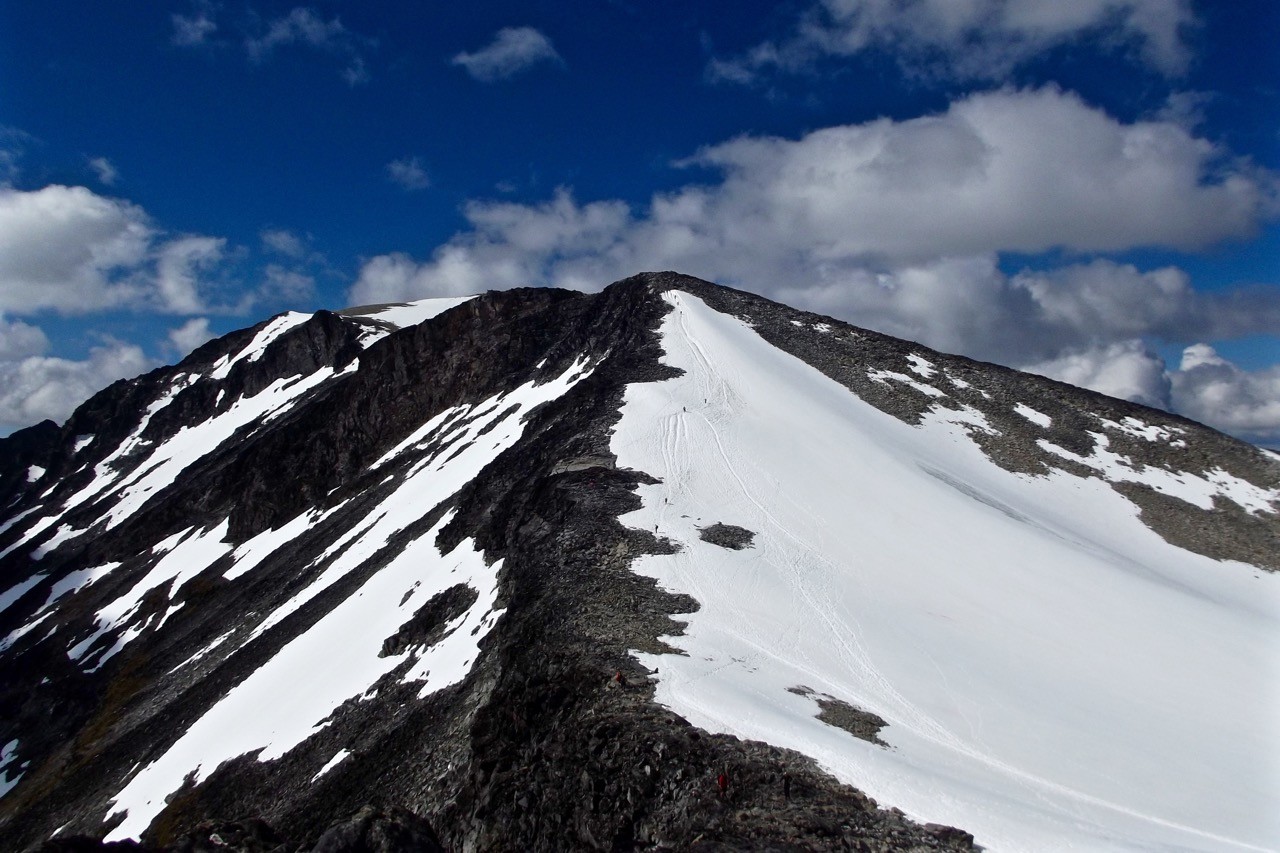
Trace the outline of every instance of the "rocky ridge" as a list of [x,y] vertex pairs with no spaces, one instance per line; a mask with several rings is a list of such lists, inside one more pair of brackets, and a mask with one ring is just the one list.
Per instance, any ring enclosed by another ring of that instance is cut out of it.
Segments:
[[[0,804],[0,847],[23,850],[52,836],[99,836],[132,767],[153,761],[223,697],[432,530],[443,554],[472,541],[497,573],[496,623],[464,678],[424,697],[408,675],[420,649],[433,647],[478,594],[464,583],[432,597],[378,641],[385,657],[405,659],[367,691],[335,708],[324,727],[273,761],[236,757],[174,793],[142,839],[150,847],[177,846],[208,820],[263,820],[281,837],[311,850],[335,816],[357,815],[365,803],[418,815],[449,849],[972,849],[964,831],[913,823],[824,774],[812,758],[697,730],[654,702],[652,680],[630,651],[662,651],[696,601],[665,592],[628,568],[635,557],[676,546],[617,520],[639,504],[633,490],[648,475],[615,467],[608,443],[626,384],[664,379],[655,329],[666,310],[659,293],[677,287],[748,321],[767,341],[809,362],[882,410],[912,424],[941,410],[981,412],[970,435],[996,462],[1012,471],[1110,477],[1161,536],[1200,553],[1279,569],[1280,529],[1273,510],[1251,510],[1215,493],[1206,509],[1098,466],[1099,448],[1126,460],[1128,470],[1231,475],[1264,490],[1280,490],[1280,465],[1255,449],[1185,420],[1046,380],[957,358],[686,277],[665,273],[629,278],[594,296],[538,289],[489,293],[401,331],[326,312],[293,322],[251,358],[236,356],[270,329],[270,323],[211,342],[173,367],[113,386],[90,400],[60,430],[45,424],[0,442],[0,483],[10,525],[0,535],[0,584],[17,593],[0,614],[0,742],[17,741],[11,765],[22,773]],[[449,460],[503,431],[504,392],[578,375],[563,395],[517,413],[521,434],[459,489],[426,506],[360,564],[265,628],[336,557],[332,549],[430,460]],[[94,639],[99,614],[163,563],[161,544],[188,531],[224,530],[229,547],[253,542],[302,518],[301,531],[243,575],[228,580],[238,552],[229,548],[192,579],[173,578],[146,590],[127,619]],[[163,484],[119,510],[130,477],[144,483],[156,452],[267,393],[286,394],[303,389],[269,413],[249,418]],[[119,563],[88,585],[65,584],[87,570]],[[393,454],[437,416],[445,425]],[[99,492],[80,498],[107,471],[119,476]],[[84,656],[73,661],[67,648],[87,641]],[[835,704],[821,713],[850,716]]]

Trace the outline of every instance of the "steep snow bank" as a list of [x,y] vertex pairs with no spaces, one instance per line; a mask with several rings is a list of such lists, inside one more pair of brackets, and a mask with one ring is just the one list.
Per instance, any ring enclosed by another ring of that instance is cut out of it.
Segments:
[[[634,568],[701,603],[683,635],[669,640],[688,655],[636,656],[659,671],[657,699],[701,727],[798,749],[889,806],[972,831],[980,844],[999,850],[1176,846],[1195,849],[1270,849],[1280,844],[1280,764],[1276,756],[1280,654],[1280,576],[1198,556],[1171,546],[1137,520],[1134,506],[1097,478],[1016,476],[989,462],[961,426],[983,420],[978,411],[937,409],[915,428],[880,412],[807,364],[768,345],[745,324],[674,291],[661,333],[668,363],[686,372],[675,380],[631,385],[612,444],[620,465],[646,471],[663,482],[639,489],[645,505],[623,521],[677,541],[679,553],[641,558]],[[883,716],[885,749],[818,721],[815,699],[786,689],[802,686]],[[720,521],[756,532],[753,547],[735,552],[699,539],[699,529]]]

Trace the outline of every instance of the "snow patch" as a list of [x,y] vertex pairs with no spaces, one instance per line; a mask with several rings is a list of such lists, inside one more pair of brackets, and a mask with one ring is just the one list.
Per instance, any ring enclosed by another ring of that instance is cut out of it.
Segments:
[[414,326],[433,318],[457,306],[474,299],[475,295],[431,298],[409,302],[371,306],[367,310],[353,309],[344,312],[344,316],[354,316],[365,317],[389,324],[398,329]]
[[1052,418],[1049,416],[1022,403],[1018,403],[1013,406],[1015,412],[1024,418],[1046,429],[1052,426]]
[[1252,514],[1277,512],[1276,504],[1280,501],[1280,490],[1267,490],[1233,476],[1219,468],[1212,469],[1204,476],[1187,472],[1177,472],[1149,466],[1137,466],[1127,457],[1109,450],[1110,438],[1104,433],[1090,432],[1096,443],[1091,456],[1085,456],[1069,451],[1043,439],[1037,440],[1040,446],[1051,453],[1089,467],[1109,482],[1128,482],[1144,484],[1161,493],[1175,497],[1206,510],[1213,509],[1215,497],[1227,498]]
[[0,595],[0,614],[6,610],[27,593],[31,589],[47,577],[45,573],[38,573],[16,584]]
[[10,765],[16,759],[16,751],[19,744],[19,739],[13,739],[7,742],[0,753],[0,798],[2,798],[17,785],[24,774],[19,772],[11,777]]
[[346,749],[342,749],[329,760],[310,780],[313,783],[323,776],[349,756],[350,752]]
[[[125,810],[126,819],[106,836],[108,841],[137,838],[165,806],[165,797],[180,787],[191,773],[199,784],[224,761],[255,751],[260,762],[277,759],[327,725],[332,714],[344,701],[361,694],[408,659],[408,655],[379,657],[383,642],[434,595],[461,581],[479,592],[476,603],[453,623],[449,634],[422,654],[403,681],[421,681],[424,696],[462,680],[479,655],[479,644],[492,626],[501,559],[490,566],[469,539],[444,556],[433,546],[440,529],[451,519],[451,513],[407,546],[386,567],[369,578],[359,590],[282,648],[275,656],[234,688],[189,728],[165,754],[139,771],[113,799],[112,814]],[[414,581],[422,582],[405,601],[402,594]],[[282,694],[290,696],[288,702],[278,701]]]
[[225,379],[236,364],[243,360],[254,362],[260,359],[269,345],[292,329],[311,319],[311,315],[298,312],[288,312],[274,318],[262,329],[255,336],[246,346],[233,356],[223,356],[215,365],[208,377],[218,380]]
[[907,360],[911,363],[909,369],[926,379],[934,377],[937,370],[932,362],[915,353],[907,355]]
[[879,383],[886,384],[891,380],[910,386],[930,397],[938,398],[947,396],[945,392],[933,386],[921,382],[911,377],[901,373],[885,370],[872,370],[867,373],[868,378]]
[[[640,557],[633,569],[699,601],[682,634],[665,640],[685,654],[635,656],[658,672],[655,699],[702,728],[800,750],[849,783],[919,819],[963,827],[989,850],[1159,848],[1270,849],[1280,841],[1280,778],[1274,763],[1276,651],[1280,646],[1280,576],[1253,573],[1176,548],[1142,524],[1133,505],[1104,482],[1056,471],[1040,478],[1013,474],[993,464],[967,434],[978,418],[935,408],[915,428],[877,410],[815,369],[767,344],[740,320],[714,312],[693,296],[672,291],[661,331],[666,363],[685,371],[679,378],[630,385],[611,445],[620,466],[646,471],[660,481],[637,488],[644,505],[623,522],[679,543],[678,553]],[[814,719],[812,701],[787,691],[797,683],[875,713],[887,721],[882,749]],[[695,518],[726,518],[757,533],[753,548],[734,552],[700,541]]]
[[[90,636],[72,646],[67,653],[70,659],[81,662],[89,650],[100,637],[129,623],[136,617],[148,592],[164,585],[169,585],[168,597],[171,601],[181,588],[231,550],[231,546],[223,541],[228,531],[230,521],[224,520],[221,524],[208,530],[197,532],[190,528],[176,535],[180,540],[168,550],[145,575],[126,592],[96,612],[96,629]],[[153,615],[127,628],[111,649],[101,656],[93,670],[99,668],[155,621],[157,629],[169,617],[167,612],[157,621]]]

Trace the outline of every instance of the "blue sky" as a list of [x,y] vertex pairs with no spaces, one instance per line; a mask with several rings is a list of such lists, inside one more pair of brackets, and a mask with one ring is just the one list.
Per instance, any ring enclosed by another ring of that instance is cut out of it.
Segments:
[[69,2],[0,5],[0,432],[65,415],[97,387],[180,357],[200,341],[288,309],[306,310],[533,284],[593,289],[640,270],[676,268],[951,351],[1012,365],[1184,413],[1257,442],[1280,443],[1280,89],[1280,3],[1167,0],[804,0],[786,3],[613,2],[446,4],[211,2],[116,4]]

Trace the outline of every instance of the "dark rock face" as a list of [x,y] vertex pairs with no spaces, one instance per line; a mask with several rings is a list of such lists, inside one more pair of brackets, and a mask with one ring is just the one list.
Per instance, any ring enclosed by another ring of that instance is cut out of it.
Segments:
[[428,647],[434,645],[446,636],[447,625],[468,610],[478,598],[477,592],[472,588],[459,583],[434,596],[415,613],[412,619],[400,627],[396,634],[384,641],[380,657],[399,655],[411,647]]
[[[0,745],[15,737],[23,779],[0,803],[0,849],[25,850],[59,830],[97,836],[132,768],[152,763],[216,702],[390,563],[408,544],[447,519],[434,545],[444,553],[471,539],[489,564],[502,559],[496,608],[504,611],[463,681],[421,698],[399,669],[335,710],[324,727],[275,761],[235,757],[174,793],[142,839],[151,849],[204,850],[217,837],[253,851],[288,840],[288,850],[515,849],[974,849],[963,830],[916,824],[827,775],[807,756],[701,731],[654,702],[653,681],[631,651],[671,652],[661,638],[682,632],[670,615],[698,607],[630,570],[633,559],[675,547],[617,520],[640,505],[634,489],[650,475],[617,468],[609,443],[627,384],[667,378],[656,330],[667,310],[659,294],[675,286],[750,321],[768,341],[810,362],[889,414],[916,423],[932,405],[974,405],[1002,434],[973,436],[1001,466],[1034,474],[1071,465],[1038,440],[1084,454],[1105,434],[1116,448],[1161,465],[1150,442],[1109,427],[1087,412],[1182,430],[1178,464],[1218,466],[1262,485],[1280,485],[1280,467],[1247,446],[1181,419],[1002,369],[947,356],[682,276],[664,273],[634,277],[593,295],[529,289],[486,294],[360,349],[366,326],[322,311],[214,379],[215,367],[240,352],[267,324],[208,343],[177,366],[112,386],[86,403],[62,429],[43,425],[18,441],[0,442],[0,478],[46,459],[45,497],[18,488],[2,518],[37,509],[0,534],[0,577],[5,588],[42,575],[0,618],[13,646],[0,655]],[[417,507],[415,520],[356,568],[259,635],[254,627],[315,579],[344,533],[391,494],[421,456],[457,453],[460,446],[431,446],[370,467],[433,417],[484,403],[504,411],[513,388],[558,377],[584,357],[592,372],[562,396],[526,413],[522,437],[440,504]],[[225,521],[229,546],[282,527],[304,512],[315,512],[305,530],[242,577],[225,579],[233,555],[224,555],[172,597],[169,583],[150,591],[133,618],[139,636],[106,660],[121,631],[105,632],[85,653],[102,664],[92,670],[68,659],[67,646],[94,636],[97,611],[139,582],[157,563],[156,543],[192,527],[206,531]],[[93,495],[42,529],[43,512],[75,498],[101,467],[135,473],[148,450],[279,382],[325,377],[280,415],[246,422],[115,525],[106,518],[113,501]],[[1207,512],[1134,489],[1132,497],[1154,529],[1203,553],[1276,556],[1277,522],[1226,506]],[[384,657],[433,647],[477,600],[477,590],[460,582],[434,596],[382,644]],[[968,384],[941,402],[899,381],[868,379],[868,371],[902,371],[905,357],[920,353]],[[830,697],[815,697],[824,720],[870,740],[885,722]],[[57,603],[47,621],[19,636],[64,578],[114,562],[120,567]],[[753,532],[719,523],[702,532],[724,548],[750,547]],[[1044,430],[1007,412],[1016,399],[1053,418]],[[35,559],[62,529],[85,530]],[[174,603],[182,614],[162,630],[156,624]],[[112,456],[140,428],[144,442]]]
[[168,853],[308,853],[445,853],[433,829],[424,819],[402,808],[392,806],[386,809],[365,806],[349,819],[336,822],[324,831],[314,846],[296,844],[282,837],[266,822],[258,818],[235,821],[205,821],[172,845],[161,847],[142,845],[132,841],[106,843],[84,836],[48,841],[39,846],[37,853]]
[[875,714],[838,699],[817,693],[806,686],[789,687],[789,692],[812,698],[816,701],[820,710],[818,718],[829,725],[842,729],[857,738],[888,748],[888,744],[879,738],[879,732],[888,725],[887,721]]
[[701,540],[732,550],[741,550],[751,546],[755,536],[754,532],[741,527],[717,522],[707,527],[700,529],[699,533]]

